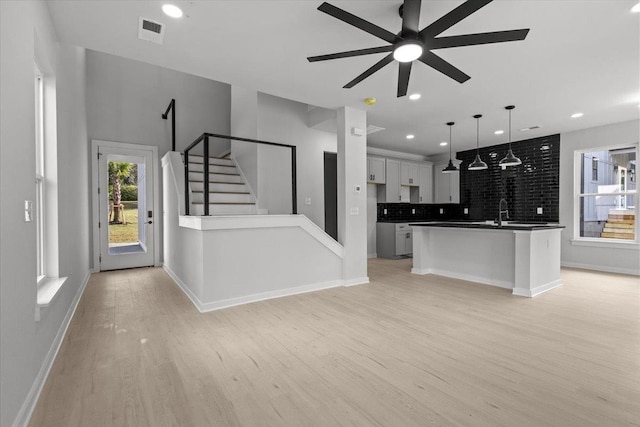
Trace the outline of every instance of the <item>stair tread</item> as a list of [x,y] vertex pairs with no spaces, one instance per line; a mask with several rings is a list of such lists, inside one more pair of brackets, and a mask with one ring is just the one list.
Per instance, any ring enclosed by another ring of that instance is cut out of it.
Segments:
[[[210,170],[209,174],[212,175],[212,174],[217,175],[224,175],[235,176],[239,176],[241,175],[236,173],[236,174],[220,172],[211,172]],[[204,171],[196,171],[190,170],[189,173],[195,173],[204,174]]]
[[[225,191],[209,191],[209,194],[235,194],[250,195],[250,192],[243,192]],[[204,190],[192,190],[192,193],[204,193]]]
[[[255,205],[255,202],[210,202],[209,205]],[[204,202],[191,202],[192,204],[197,205],[204,205]]]
[[[245,183],[243,182],[235,182],[217,181],[209,181],[210,184],[222,184],[241,185],[245,185]],[[189,180],[190,183],[204,183],[204,180]]]

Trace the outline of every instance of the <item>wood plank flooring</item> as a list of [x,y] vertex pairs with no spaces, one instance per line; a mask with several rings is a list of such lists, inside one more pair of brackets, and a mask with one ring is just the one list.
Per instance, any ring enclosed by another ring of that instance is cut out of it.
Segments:
[[640,426],[640,283],[637,277],[565,269],[562,273],[563,287],[531,299],[512,296],[508,290],[440,277],[410,275],[410,260],[395,261],[378,259],[369,261],[370,285],[334,289],[277,299],[201,314],[161,269],[144,269],[94,274],[90,279],[32,417],[31,426],[529,426]]

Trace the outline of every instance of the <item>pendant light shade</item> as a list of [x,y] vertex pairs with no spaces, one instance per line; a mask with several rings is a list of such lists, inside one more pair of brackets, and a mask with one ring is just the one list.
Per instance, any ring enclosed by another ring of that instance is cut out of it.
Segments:
[[450,148],[450,159],[448,164],[447,167],[442,170],[442,173],[446,173],[459,172],[458,168],[456,168],[452,162],[452,126],[456,123],[452,122],[448,122],[447,125],[449,126],[450,132],[449,146]]
[[477,152],[476,157],[473,163],[472,163],[468,166],[468,170],[483,170],[488,169],[488,165],[484,162],[481,159],[479,153],[479,119],[483,116],[479,114],[473,116],[477,121]]
[[511,105],[504,108],[509,111],[509,149],[507,155],[499,162],[500,166],[508,167],[511,166],[516,166],[522,164],[521,160],[514,155],[512,150],[511,143],[511,113],[515,106]]

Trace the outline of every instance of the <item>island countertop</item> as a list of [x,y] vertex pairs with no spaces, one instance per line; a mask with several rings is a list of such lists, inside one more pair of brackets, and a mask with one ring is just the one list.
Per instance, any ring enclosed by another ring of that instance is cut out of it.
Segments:
[[409,225],[415,227],[432,227],[455,228],[480,229],[493,230],[506,230],[529,231],[556,229],[562,229],[566,227],[558,224],[548,223],[520,222],[517,221],[505,222],[501,225],[496,224],[490,221],[466,222],[468,221],[453,221],[441,222],[409,222]]

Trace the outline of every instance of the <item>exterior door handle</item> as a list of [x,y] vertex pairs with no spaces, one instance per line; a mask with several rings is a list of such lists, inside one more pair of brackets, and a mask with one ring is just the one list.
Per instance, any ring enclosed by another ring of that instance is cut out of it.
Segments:
[[145,223],[147,224],[152,224],[153,222],[152,221],[148,221],[148,222]]

